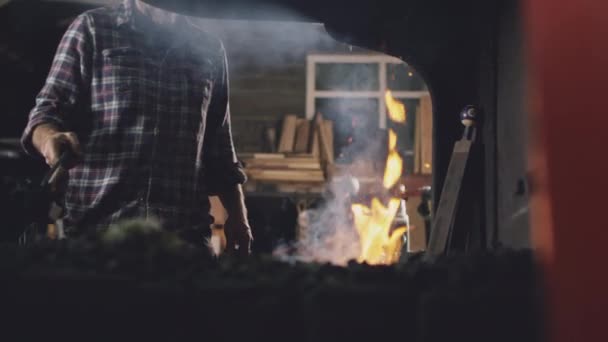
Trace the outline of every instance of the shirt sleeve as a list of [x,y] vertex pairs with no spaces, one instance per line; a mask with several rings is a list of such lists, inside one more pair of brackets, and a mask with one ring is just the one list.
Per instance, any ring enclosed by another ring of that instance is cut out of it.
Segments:
[[71,130],[70,122],[78,103],[83,99],[83,94],[89,86],[91,51],[91,38],[88,15],[84,14],[76,18],[65,33],[60,42],[44,86],[37,96],[34,108],[30,111],[28,123],[22,135],[21,143],[26,152],[33,155],[38,153],[32,144],[32,134],[35,127],[44,123],[50,123],[62,130]]
[[216,80],[213,85],[212,94],[208,110],[207,127],[205,131],[205,137],[203,145],[203,159],[207,191],[210,195],[214,195],[226,189],[226,190],[238,184],[243,184],[246,180],[245,174],[237,158],[232,137],[229,98],[228,69],[226,55],[224,48],[222,46],[220,55],[221,65],[217,73]]

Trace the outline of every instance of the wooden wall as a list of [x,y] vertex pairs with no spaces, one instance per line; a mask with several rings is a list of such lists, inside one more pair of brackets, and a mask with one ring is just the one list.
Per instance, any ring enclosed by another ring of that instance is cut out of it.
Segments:
[[[251,152],[263,150],[263,131],[265,127],[272,126],[280,127],[281,118],[286,114],[295,114],[303,117],[305,109],[306,69],[306,54],[315,52],[342,53],[351,52],[350,46],[337,42],[328,35],[322,25],[309,23],[260,21],[216,20],[199,20],[202,27],[222,39],[228,53],[231,88],[231,105],[234,140],[239,152]],[[352,52],[361,51],[353,47]]]

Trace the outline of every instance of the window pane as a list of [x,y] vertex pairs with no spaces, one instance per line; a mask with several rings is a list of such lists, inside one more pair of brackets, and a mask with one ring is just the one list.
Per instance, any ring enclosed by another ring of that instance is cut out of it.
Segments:
[[378,99],[372,98],[357,99],[347,98],[317,98],[315,101],[316,111],[322,114],[325,119],[333,120],[334,148],[336,156],[340,156],[346,146],[352,145],[354,147],[359,145],[364,146],[368,144],[370,139],[373,139],[375,132],[378,131],[378,108],[379,104]]
[[389,63],[387,66],[387,85],[388,89],[406,91],[416,91],[425,90],[425,84],[422,78],[412,67],[405,63],[397,64]]
[[397,135],[397,148],[398,150],[404,158],[405,170],[406,174],[412,174],[414,169],[414,153],[416,118],[416,113],[419,103],[419,99],[396,99],[404,103],[406,110],[406,120],[405,124],[396,123],[388,119],[387,122],[387,128],[393,129]]
[[379,65],[376,63],[318,63],[315,68],[316,76],[316,80],[315,84],[316,90],[338,90],[361,91],[372,91],[379,90]]

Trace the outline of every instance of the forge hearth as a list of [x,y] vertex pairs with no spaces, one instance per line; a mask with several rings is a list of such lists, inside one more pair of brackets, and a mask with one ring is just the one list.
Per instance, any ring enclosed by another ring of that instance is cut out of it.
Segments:
[[255,257],[244,259],[228,256],[217,259],[210,256],[207,250],[188,247],[169,233],[158,231],[135,230],[133,234],[104,239],[52,242],[31,245],[26,248],[1,248],[0,271],[4,275],[1,310],[8,319],[3,323],[25,340],[47,336],[64,336],[69,339],[104,340],[119,338],[190,339],[273,341],[328,341],[404,339],[410,341],[537,341],[539,337],[538,295],[535,281],[536,273],[531,251],[501,251],[444,257],[426,262],[416,260],[394,266],[372,266],[351,262],[345,267],[311,263],[285,263],[269,257]]

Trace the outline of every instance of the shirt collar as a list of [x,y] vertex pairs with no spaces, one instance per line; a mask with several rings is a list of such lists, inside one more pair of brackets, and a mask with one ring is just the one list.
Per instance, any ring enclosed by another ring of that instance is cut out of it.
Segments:
[[[141,32],[140,28],[141,24],[141,18],[138,25],[138,15],[139,15],[136,11],[134,0],[123,0],[118,8],[118,12],[116,22],[117,26],[120,27],[126,26],[132,30]],[[178,16],[177,21],[175,25],[175,30],[181,32],[188,32],[188,29],[193,29],[187,25],[187,21],[181,16]],[[178,38],[181,38],[180,35],[178,35]]]
[[118,9],[118,15],[117,13],[116,23],[118,27],[122,27],[124,25],[131,26],[129,27],[134,28],[134,16],[133,9],[134,5],[133,0],[123,0]]

